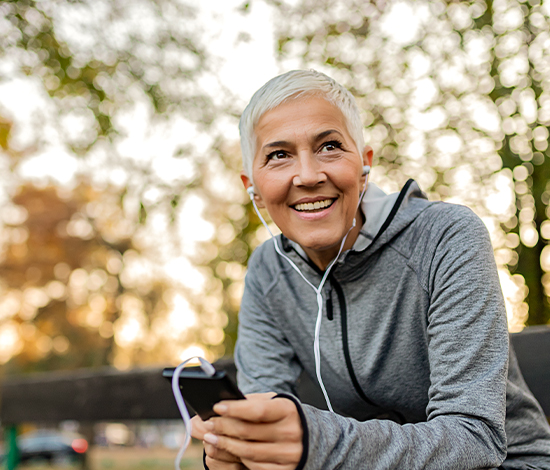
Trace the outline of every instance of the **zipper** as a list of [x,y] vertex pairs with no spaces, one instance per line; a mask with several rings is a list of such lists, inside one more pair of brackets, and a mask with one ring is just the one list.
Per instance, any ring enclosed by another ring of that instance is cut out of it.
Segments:
[[[381,407],[368,398],[362,389],[358,381],[351,362],[351,358],[349,350],[347,320],[347,311],[344,294],[342,289],[338,282],[331,276],[329,276],[332,286],[336,292],[338,299],[340,308],[342,335],[343,349],[347,368],[354,387],[359,396],[367,403],[372,406],[380,409]],[[387,410],[395,419],[393,420],[400,424],[405,424],[407,421],[403,414],[396,410]]]
[[328,321],[332,321],[334,317],[333,316],[332,290],[329,279],[327,279],[327,283],[325,285],[326,308],[327,316]]
[[338,298],[340,310],[342,334],[343,350],[349,375],[356,391],[363,400],[371,406],[379,408],[376,404],[369,399],[361,388],[351,362],[348,340],[347,315],[347,311],[344,294],[342,289],[338,282],[330,275],[331,280],[331,284],[336,292]]

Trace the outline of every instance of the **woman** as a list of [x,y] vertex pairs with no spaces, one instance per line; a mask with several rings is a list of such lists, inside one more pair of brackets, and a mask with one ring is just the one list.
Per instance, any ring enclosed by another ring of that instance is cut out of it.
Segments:
[[[250,395],[248,400],[219,403],[215,409],[221,416],[203,423],[195,417],[194,436],[205,441],[206,464],[212,469],[422,468],[445,469],[496,468],[517,469],[550,468],[550,429],[540,407],[523,382],[513,353],[509,355],[505,310],[489,238],[483,223],[466,207],[427,201],[411,179],[399,194],[387,195],[367,180],[373,156],[372,148],[364,145],[358,109],[350,93],[327,76],[314,71],[293,71],[273,79],[257,91],[243,114],[240,126],[244,168],[242,179],[256,206],[264,207],[283,234],[259,247],[250,259],[241,309],[238,343],[235,351],[239,388]],[[304,405],[295,398],[296,382],[303,369],[318,380],[333,413]]]

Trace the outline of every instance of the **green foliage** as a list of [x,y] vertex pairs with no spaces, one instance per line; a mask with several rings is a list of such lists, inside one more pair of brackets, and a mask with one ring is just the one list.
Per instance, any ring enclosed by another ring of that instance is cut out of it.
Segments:
[[[547,182],[550,176],[550,154],[548,150],[548,137],[550,88],[548,60],[549,47],[545,43],[549,39],[550,24],[539,2],[510,3],[507,9],[501,2],[489,2],[485,17],[488,25],[492,25],[496,32],[494,52],[490,71],[496,85],[489,95],[501,111],[505,136],[500,153],[504,167],[512,169],[516,183],[516,217],[507,224],[507,228],[514,226],[510,233],[516,233],[522,242],[517,249],[517,263],[510,263],[510,267],[524,277],[529,290],[528,301],[530,309],[528,324],[547,323],[550,319],[550,306],[547,295],[548,276],[544,273],[548,268],[548,253],[544,251],[550,234],[543,232],[543,225],[548,218],[547,211],[550,192],[547,191]],[[520,20],[518,28],[505,28],[502,16],[511,11],[515,11]],[[525,62],[517,76],[510,76],[510,62],[519,58]],[[482,27],[486,24],[475,24]]]
[[[550,319],[550,310],[547,297],[550,280],[550,251],[546,250],[549,233],[547,204],[549,200],[547,185],[549,175],[548,130],[550,115],[549,11],[536,0],[527,2],[510,0],[454,2],[387,2],[331,1],[315,2],[304,0],[292,7],[278,5],[287,20],[280,29],[278,46],[281,59],[301,57],[303,66],[324,69],[354,92],[363,110],[368,144],[373,146],[379,163],[371,178],[388,190],[396,190],[409,177],[415,177],[431,198],[464,203],[474,208],[481,216],[498,224],[492,233],[497,263],[522,276],[513,278],[521,291],[524,278],[527,286],[530,311],[528,324],[547,323]],[[521,324],[525,319],[520,307],[515,313]]]
[[[0,109],[0,156],[13,172],[10,184],[5,187],[11,200],[10,210],[31,214],[21,194],[33,193],[43,208],[53,204],[60,219],[30,216],[21,225],[11,226],[4,210],[2,233],[28,233],[27,240],[14,242],[3,239],[4,258],[0,259],[0,288],[3,298],[8,294],[23,299],[29,290],[43,299],[31,309],[24,301],[6,317],[0,315],[0,328],[15,341],[10,351],[18,351],[7,367],[8,371],[57,369],[114,364],[120,367],[154,362],[171,363],[190,344],[203,344],[213,359],[225,352],[220,328],[229,322],[233,332],[226,341],[228,353],[232,351],[236,326],[236,287],[231,297],[218,287],[230,287],[231,281],[214,282],[218,276],[214,270],[202,293],[168,281],[151,268],[136,279],[135,270],[154,259],[159,263],[181,256],[186,240],[180,240],[183,210],[188,197],[210,198],[206,180],[216,162],[208,160],[208,151],[197,152],[192,142],[199,136],[215,140],[217,117],[236,114],[231,107],[231,95],[215,78],[216,61],[205,52],[202,27],[196,20],[197,9],[192,3],[175,0],[115,2],[98,0],[64,2],[27,0],[0,3],[0,80],[34,82],[46,97],[46,104],[33,118],[32,143],[24,148],[14,138],[15,124],[8,110]],[[42,190],[20,179],[18,170],[28,158],[53,145],[57,151],[65,149],[83,161],[82,187],[59,189],[63,198],[52,187]],[[147,131],[165,131],[174,123],[185,123],[186,132],[170,156],[164,148],[145,163],[119,151],[132,128],[128,128],[128,116]],[[75,303],[70,285],[71,271],[84,280],[95,274],[118,280],[106,282],[107,290],[89,291]],[[151,159],[158,158],[185,160],[187,171],[165,176],[152,169]],[[182,317],[196,313],[199,318],[195,326],[171,328],[169,312],[175,309]],[[48,232],[52,256],[46,263],[37,257],[42,248],[34,242]],[[208,267],[213,249],[204,248],[191,255],[196,267]],[[60,236],[58,225],[73,226],[74,219],[92,231]],[[134,266],[110,275],[106,264],[114,256]],[[244,263],[249,249],[220,247],[226,260],[235,252]],[[213,308],[212,295],[227,297],[226,313]],[[123,329],[138,322],[141,334],[130,341]],[[66,291],[61,298],[52,297],[47,288],[52,285]],[[54,267],[67,266],[66,278],[57,277]],[[13,250],[21,255],[15,264],[9,260]],[[93,206],[102,208],[90,219],[89,212]],[[28,272],[41,273],[37,278],[27,279]],[[214,151],[213,158],[222,161],[224,156]],[[214,91],[226,96],[214,101]],[[0,363],[11,357],[6,349]],[[156,244],[147,239],[156,231]],[[110,183],[114,172],[118,175],[116,184]],[[180,293],[189,299],[189,307],[180,297]],[[204,307],[204,299],[210,299],[209,308]]]
[[[179,112],[185,112],[187,118],[207,126],[214,120],[215,107],[207,94],[193,85],[208,69],[206,52],[199,44],[200,38],[192,28],[186,28],[195,15],[195,9],[187,4],[170,0],[144,2],[141,6],[133,2],[81,1],[63,3],[48,1],[37,2],[28,0],[4,2],[1,7],[4,28],[0,40],[0,52],[5,59],[11,59],[17,71],[41,79],[61,113],[89,110],[93,113],[93,123],[86,137],[71,143],[74,151],[83,154],[101,137],[112,137],[119,132],[112,119],[118,110],[132,104],[137,97],[131,93],[141,94],[148,99],[157,115],[166,117]],[[74,17],[80,38],[72,41],[67,31],[67,17]],[[142,31],[139,23],[131,20],[138,14],[149,15],[146,31]],[[57,29],[62,24],[65,31]]]

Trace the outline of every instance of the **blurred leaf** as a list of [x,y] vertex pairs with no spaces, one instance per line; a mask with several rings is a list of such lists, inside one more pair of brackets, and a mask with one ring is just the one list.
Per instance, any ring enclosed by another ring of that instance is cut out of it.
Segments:
[[139,217],[139,222],[140,224],[144,224],[146,222],[147,216],[147,211],[145,207],[142,202],[140,202]]

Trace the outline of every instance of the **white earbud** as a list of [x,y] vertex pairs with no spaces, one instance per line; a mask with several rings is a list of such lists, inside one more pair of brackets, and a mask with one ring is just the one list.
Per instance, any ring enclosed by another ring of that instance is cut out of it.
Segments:
[[368,175],[370,173],[371,167],[368,165],[364,165],[362,171],[362,175]]
[[200,364],[200,366],[203,371],[206,375],[210,377],[215,375],[216,371],[216,370],[212,364],[205,359],[201,357],[198,357]]
[[255,194],[254,192],[254,188],[255,187],[251,186],[246,189],[246,190],[249,195],[250,199],[253,200]]

